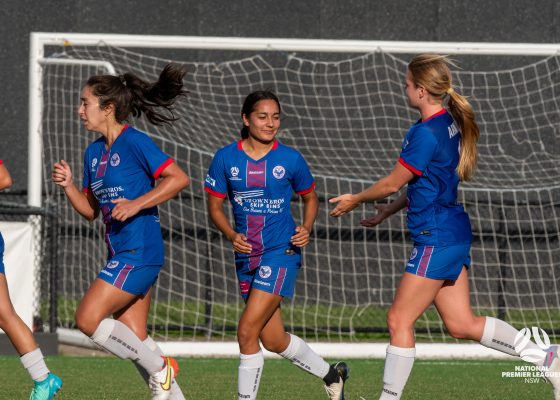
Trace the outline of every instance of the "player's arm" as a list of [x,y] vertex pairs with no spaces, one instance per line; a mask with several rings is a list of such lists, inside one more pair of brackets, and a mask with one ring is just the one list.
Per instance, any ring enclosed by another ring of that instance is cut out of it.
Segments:
[[373,227],[379,224],[383,221],[388,218],[402,209],[406,207],[407,201],[407,193],[405,189],[399,197],[392,202],[388,204],[380,204],[374,205],[378,212],[373,217],[367,218],[361,221],[360,224],[365,227]]
[[142,210],[159,205],[176,196],[182,190],[188,186],[190,182],[188,175],[173,161],[161,173],[162,180],[158,183],[156,187],[138,198],[132,200],[121,198],[113,200],[116,205],[112,210],[111,215],[115,220],[122,221],[132,217]]
[[392,172],[367,189],[357,194],[345,194],[329,200],[330,203],[338,203],[334,209],[330,213],[331,216],[338,217],[353,210],[360,204],[366,202],[373,202],[387,197],[399,191],[405,185],[414,178],[415,174],[401,164],[398,161]]
[[210,194],[208,196],[208,212],[210,217],[216,228],[222,232],[232,243],[234,250],[240,253],[247,254],[251,254],[252,246],[247,241],[247,237],[244,235],[235,231],[232,227],[223,209],[223,205],[225,198],[218,197]]
[[8,170],[5,166],[3,162],[0,161],[0,190],[2,190],[10,187],[13,183],[11,176]]
[[72,171],[66,161],[62,160],[54,164],[52,175],[52,181],[59,186],[63,188],[65,193],[74,209],[87,220],[92,221],[99,215],[99,207],[96,200],[91,192],[82,192],[74,185],[72,177]]
[[303,221],[302,225],[296,227],[296,234],[292,236],[291,240],[294,245],[298,247],[302,247],[308,244],[310,240],[310,234],[311,232],[318,213],[319,203],[315,189],[310,192],[302,195],[303,203],[304,201]]

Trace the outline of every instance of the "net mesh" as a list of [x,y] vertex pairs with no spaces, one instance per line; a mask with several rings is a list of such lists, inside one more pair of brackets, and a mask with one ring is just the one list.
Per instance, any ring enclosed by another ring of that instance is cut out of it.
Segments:
[[[243,304],[238,294],[231,244],[209,223],[202,183],[215,150],[239,138],[241,104],[248,92],[265,88],[275,90],[281,101],[283,118],[278,140],[302,152],[315,176],[321,205],[312,241],[306,249],[294,299],[283,305],[283,314],[287,329],[308,339],[339,341],[366,339],[386,332],[385,313],[391,302],[412,247],[407,236],[404,213],[397,214],[374,229],[362,229],[358,222],[375,211],[371,204],[339,219],[330,218],[327,199],[341,193],[361,191],[390,171],[397,160],[403,136],[419,115],[408,107],[403,87],[407,61],[390,54],[378,52],[336,61],[322,61],[275,54],[283,62],[271,62],[269,53],[222,63],[202,62],[183,62],[188,71],[184,84],[190,95],[176,105],[176,115],[181,118],[170,126],[152,127],[142,119],[129,122],[148,133],[192,177],[192,184],[176,198],[159,207],[166,250],[166,262],[155,289],[149,324],[151,334],[160,339],[233,339]],[[453,85],[472,102],[482,133],[479,145],[479,163],[474,180],[461,186],[460,197],[470,215],[474,236],[470,277],[472,303],[475,311],[504,318],[517,327],[538,325],[552,335],[560,334],[560,245],[560,174],[559,170],[560,100],[560,56],[553,56],[518,69],[486,72],[456,71]],[[43,85],[44,180],[47,202],[58,211],[58,325],[72,328],[75,306],[106,261],[101,221],[91,224],[79,218],[61,193],[49,180],[53,162],[63,158],[70,163],[78,186],[81,181],[83,151],[97,137],[82,127],[77,116],[80,89],[89,76],[106,72],[95,66],[44,65]],[[169,60],[110,46],[68,47],[53,53],[59,58],[111,61],[118,73],[131,72],[153,82]],[[417,323],[417,338],[430,341],[450,340],[434,310],[430,308]],[[296,200],[292,207],[296,220],[301,220],[302,203]]]

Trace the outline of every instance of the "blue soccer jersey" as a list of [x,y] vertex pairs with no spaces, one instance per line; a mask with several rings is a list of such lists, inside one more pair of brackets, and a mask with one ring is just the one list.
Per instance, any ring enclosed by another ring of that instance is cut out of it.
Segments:
[[98,202],[106,228],[105,239],[108,249],[108,259],[134,265],[163,265],[163,243],[157,207],[141,210],[138,214],[122,222],[111,219],[111,211],[115,205],[112,201],[118,198],[135,199],[152,190],[161,173],[173,160],[159,149],[156,145],[146,134],[126,125],[108,151],[103,137],[90,144],[85,152],[84,161],[83,191],[92,193]]
[[236,231],[245,234],[252,247],[251,255],[236,253],[236,261],[249,260],[249,270],[253,270],[262,264],[271,262],[280,263],[285,262],[286,266],[295,267],[294,259],[300,260],[300,249],[291,244],[291,238],[295,233],[296,225],[291,214],[290,203],[294,191],[301,195],[311,192],[314,188],[314,180],[304,159],[299,152],[275,141],[271,150],[261,160],[254,160],[247,155],[242,147],[242,140],[220,149],[215,155],[205,181],[205,190],[211,195],[222,198],[229,197],[234,214]]
[[429,245],[448,245],[469,243],[473,240],[469,218],[461,204],[457,202],[457,191],[459,180],[456,170],[459,162],[460,142],[461,133],[452,117],[445,109],[424,121],[419,121],[410,128],[403,142],[399,162],[416,175],[409,183],[407,190],[408,205],[407,222],[413,241],[418,244]]

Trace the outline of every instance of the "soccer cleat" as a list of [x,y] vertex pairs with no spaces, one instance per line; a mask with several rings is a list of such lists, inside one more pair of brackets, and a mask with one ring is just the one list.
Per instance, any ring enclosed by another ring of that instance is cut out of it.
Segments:
[[348,378],[349,374],[349,369],[345,362],[339,362],[330,366],[335,369],[339,377],[338,383],[337,381],[329,385],[324,386],[326,391],[328,395],[330,400],[344,400],[344,386],[345,382]]
[[547,354],[544,365],[548,367],[548,373],[546,377],[548,381],[553,385],[554,400],[560,400],[560,358],[558,354],[559,350],[558,346],[552,346],[546,350]]
[[56,394],[58,393],[62,386],[62,380],[57,376],[49,372],[46,379],[39,382],[35,381],[35,385],[28,400],[48,400],[53,399]]
[[149,379],[149,384],[152,394],[152,400],[166,400],[170,398],[173,378],[177,376],[179,368],[176,360],[170,357],[162,357],[164,361],[164,365],[161,370],[151,375]]

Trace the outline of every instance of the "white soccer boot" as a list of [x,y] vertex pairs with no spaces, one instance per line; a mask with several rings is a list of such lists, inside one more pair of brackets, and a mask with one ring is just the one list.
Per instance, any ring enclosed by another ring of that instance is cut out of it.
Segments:
[[161,370],[151,375],[149,379],[149,386],[152,393],[152,400],[168,400],[171,394],[172,380],[176,377],[179,370],[176,360],[170,357],[162,357],[164,361],[164,365]]

